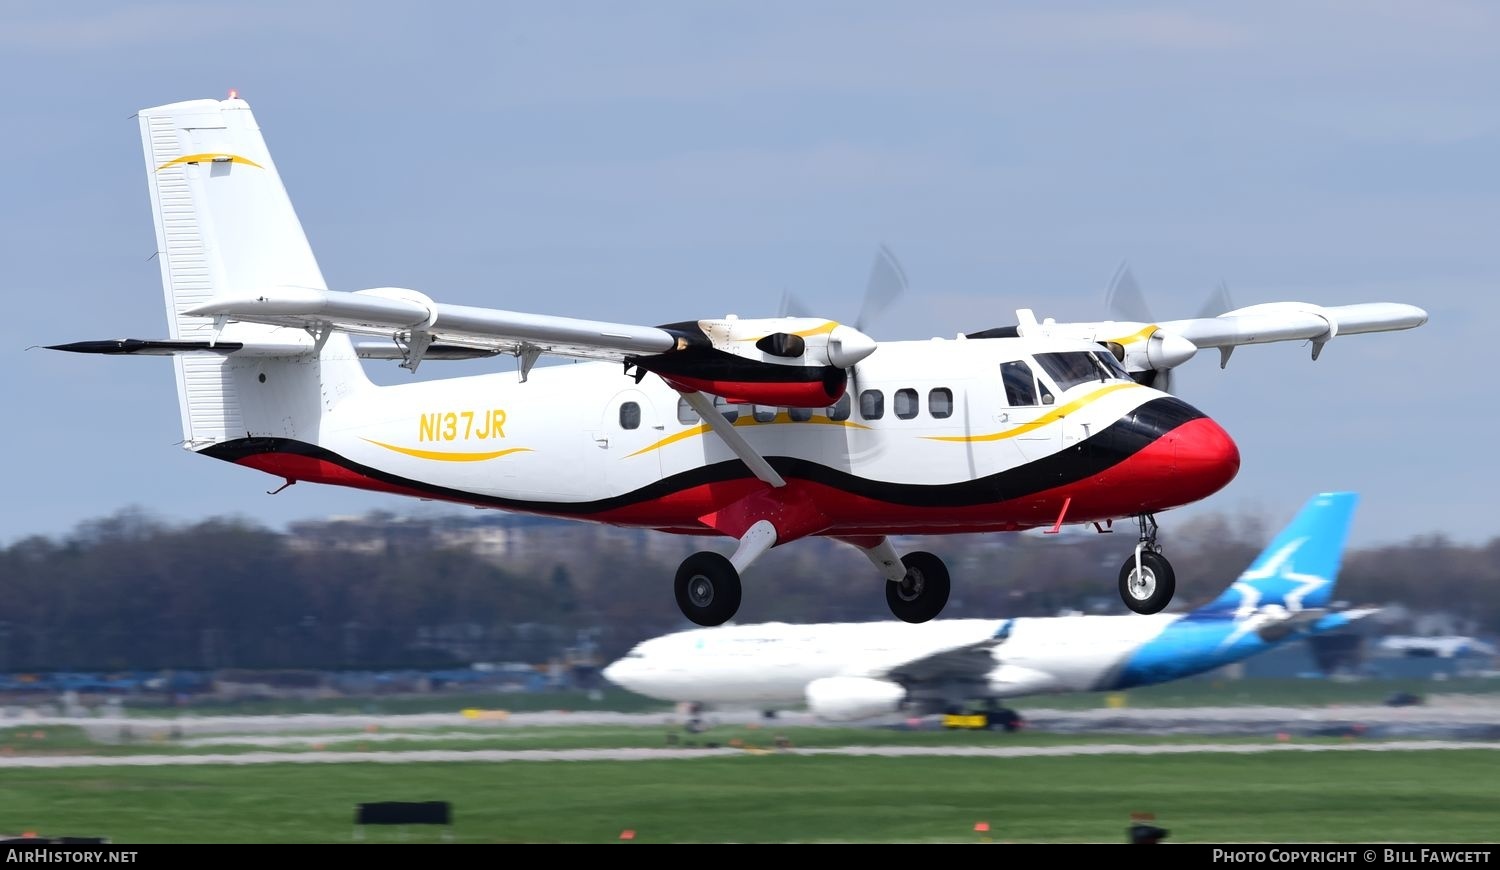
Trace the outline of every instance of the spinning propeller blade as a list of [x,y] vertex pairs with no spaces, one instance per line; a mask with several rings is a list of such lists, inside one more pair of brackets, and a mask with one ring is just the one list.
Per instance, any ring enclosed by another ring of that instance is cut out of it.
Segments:
[[906,291],[907,281],[904,271],[888,246],[880,244],[871,271],[862,308],[854,324],[857,330],[864,332],[867,326],[897,298]]

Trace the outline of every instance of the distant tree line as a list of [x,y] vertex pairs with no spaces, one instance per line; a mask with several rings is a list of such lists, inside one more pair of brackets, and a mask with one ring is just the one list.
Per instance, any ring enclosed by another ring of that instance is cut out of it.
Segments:
[[[524,560],[493,558],[474,548],[446,544],[435,526],[376,517],[352,530],[377,546],[331,545],[312,526],[285,534],[226,517],[173,526],[129,510],[81,525],[64,538],[29,537],[0,550],[0,671],[61,670],[432,667],[481,661],[549,662],[587,638],[607,660],[647,637],[687,627],[672,598],[671,580],[682,555],[699,548],[727,551],[733,543],[709,538],[679,538],[679,550],[645,547],[650,531],[610,540],[588,535],[586,524],[562,524],[548,532],[562,543]],[[1116,572],[1134,537],[1128,529],[1116,534],[1047,538],[1010,534],[901,539],[902,549],[929,549],[945,558],[955,579],[946,618],[1052,615],[1067,609],[1124,614],[1115,589]],[[1448,611],[1469,620],[1474,630],[1500,633],[1500,537],[1478,547],[1428,537],[1347,554],[1336,597],[1355,605],[1399,604],[1416,611]],[[776,548],[746,573],[739,621],[852,621],[888,618],[880,579],[862,556],[844,545],[817,539]],[[1178,576],[1177,606],[1193,606],[1216,596],[1265,545],[1270,530],[1255,520],[1207,517],[1162,534]]]

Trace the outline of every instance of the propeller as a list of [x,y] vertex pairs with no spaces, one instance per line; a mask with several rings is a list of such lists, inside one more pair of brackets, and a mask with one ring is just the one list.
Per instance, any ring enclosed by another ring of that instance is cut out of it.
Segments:
[[[1131,322],[1152,323],[1156,322],[1134,275],[1128,263],[1122,261],[1111,281],[1106,294],[1106,304],[1111,312],[1117,319]],[[1226,283],[1222,279],[1205,300],[1195,316],[1199,318],[1215,317],[1234,308]]]
[[[882,242],[877,250],[867,283],[865,297],[855,323],[855,329],[863,333],[868,325],[907,290],[907,279],[904,270],[888,246]],[[858,381],[858,365],[848,368],[849,380],[847,391],[851,396],[851,402],[857,401],[860,393]]]
[[[1123,260],[1111,280],[1106,295],[1106,305],[1117,320],[1150,324],[1155,322],[1140,286],[1128,264]],[[1221,280],[1204,302],[1195,316],[1199,318],[1211,318],[1233,309],[1226,281]],[[1168,393],[1172,393],[1176,364],[1163,368],[1154,368],[1134,375],[1139,383]],[[1185,339],[1175,336],[1163,335],[1162,340],[1164,355],[1173,358],[1191,356],[1190,348],[1176,346],[1172,344],[1187,344]]]
[[[892,250],[882,242],[878,247],[867,281],[864,299],[853,326],[859,333],[864,334],[867,327],[897,299],[906,292],[908,284],[905,272]],[[778,317],[807,317],[818,316],[813,310],[794,295],[784,289],[778,311]],[[857,398],[858,392],[858,367],[856,363],[846,369],[850,379],[847,391]]]
[[878,249],[867,284],[865,299],[854,325],[861,332],[898,297],[904,293],[907,287],[906,275],[899,262],[888,246],[882,243]]

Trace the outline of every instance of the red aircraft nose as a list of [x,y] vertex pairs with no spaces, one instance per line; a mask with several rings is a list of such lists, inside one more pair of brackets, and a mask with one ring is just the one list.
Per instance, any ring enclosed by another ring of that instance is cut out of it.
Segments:
[[1226,431],[1211,419],[1203,417],[1185,423],[1163,436],[1163,440],[1170,443],[1172,450],[1174,475],[1182,489],[1188,490],[1194,500],[1204,498],[1226,486],[1236,475],[1240,467],[1240,455],[1237,447]]

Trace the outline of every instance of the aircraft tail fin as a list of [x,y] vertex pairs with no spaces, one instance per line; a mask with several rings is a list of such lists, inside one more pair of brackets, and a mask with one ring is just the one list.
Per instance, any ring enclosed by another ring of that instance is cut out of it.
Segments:
[[1269,606],[1278,606],[1290,612],[1326,607],[1331,601],[1358,495],[1351,492],[1331,492],[1313,496],[1295,517],[1272,541],[1227,590],[1200,610],[1204,612],[1247,612]]
[[312,335],[302,330],[247,323],[230,323],[182,313],[219,295],[277,287],[328,289],[249,105],[233,96],[226,100],[197,100],[148,108],[138,113],[171,342],[158,342],[173,355],[186,448],[196,450],[236,438],[267,434],[313,439],[324,408],[368,382],[347,334]]

